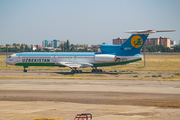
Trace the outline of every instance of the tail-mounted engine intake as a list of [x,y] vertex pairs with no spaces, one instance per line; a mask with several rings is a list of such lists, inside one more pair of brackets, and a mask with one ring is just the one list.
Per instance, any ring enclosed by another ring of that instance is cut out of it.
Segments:
[[95,61],[100,62],[115,62],[117,58],[116,59],[116,55],[102,54],[98,54],[100,55],[95,55]]

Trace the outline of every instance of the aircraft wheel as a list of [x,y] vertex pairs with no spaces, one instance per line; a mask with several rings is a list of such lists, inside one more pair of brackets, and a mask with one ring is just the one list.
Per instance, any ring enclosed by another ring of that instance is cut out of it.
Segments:
[[95,69],[95,73],[98,73],[100,71],[97,69]]
[[100,68],[99,72],[102,73],[102,70]]
[[82,73],[82,70],[79,70],[79,73]]
[[76,72],[73,70],[70,72],[73,74]]
[[27,70],[23,70],[23,72],[27,72]]

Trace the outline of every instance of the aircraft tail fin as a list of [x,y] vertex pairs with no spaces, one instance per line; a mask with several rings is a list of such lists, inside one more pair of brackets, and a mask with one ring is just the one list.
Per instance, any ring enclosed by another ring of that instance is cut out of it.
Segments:
[[128,31],[125,33],[130,33],[132,34],[123,44],[119,45],[101,45],[101,51],[104,53],[108,53],[115,54],[121,56],[129,56],[133,55],[140,54],[140,51],[146,41],[147,38],[149,34],[155,33],[158,32],[173,32],[176,30],[156,30],[158,31],[152,30],[136,30],[134,31]]
[[137,54],[139,54],[141,49],[143,46],[149,34],[132,34],[123,44],[119,45],[101,45],[101,49],[102,53],[107,54],[115,54],[119,56],[129,56]]
[[133,34],[122,44],[119,52],[121,52],[118,54],[125,55],[131,55],[140,54],[140,51],[144,44],[149,34]]

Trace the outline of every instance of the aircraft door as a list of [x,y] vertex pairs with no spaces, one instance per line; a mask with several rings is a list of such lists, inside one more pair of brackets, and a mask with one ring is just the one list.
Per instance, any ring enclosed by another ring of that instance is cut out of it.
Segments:
[[53,63],[57,62],[56,61],[56,56],[52,56],[52,58],[51,58]]
[[23,57],[19,56],[18,57],[16,60],[16,63],[21,62],[21,58]]

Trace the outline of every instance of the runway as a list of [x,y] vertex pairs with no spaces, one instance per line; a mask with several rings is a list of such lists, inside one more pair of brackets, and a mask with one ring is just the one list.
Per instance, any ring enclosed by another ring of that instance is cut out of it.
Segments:
[[131,80],[84,80],[42,79],[0,79],[0,106],[1,118],[2,120],[7,119],[22,120],[26,119],[28,120],[38,118],[61,118],[64,120],[73,120],[76,114],[83,113],[89,113],[93,114],[93,120],[120,119],[127,119],[131,120],[144,119],[155,119],[153,120],[162,119],[173,119],[178,120],[180,117],[180,82],[176,81],[153,81]]

